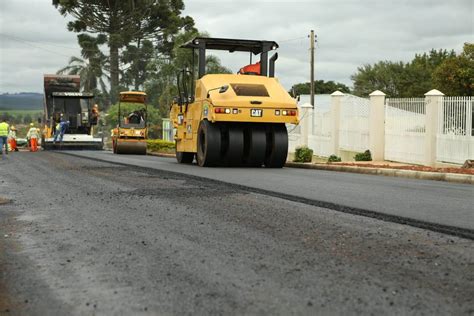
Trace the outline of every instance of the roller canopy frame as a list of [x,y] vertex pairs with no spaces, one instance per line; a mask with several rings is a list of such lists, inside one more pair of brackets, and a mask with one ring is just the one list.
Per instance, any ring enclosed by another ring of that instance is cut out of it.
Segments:
[[213,38],[197,37],[181,46],[183,48],[198,49],[198,63],[199,71],[198,78],[202,78],[205,74],[206,58],[206,50],[225,50],[232,53],[237,51],[244,52],[249,52],[255,55],[260,54],[261,76],[267,76],[268,68],[268,52],[276,49],[279,47],[277,43],[273,41],[251,40],[219,38]]

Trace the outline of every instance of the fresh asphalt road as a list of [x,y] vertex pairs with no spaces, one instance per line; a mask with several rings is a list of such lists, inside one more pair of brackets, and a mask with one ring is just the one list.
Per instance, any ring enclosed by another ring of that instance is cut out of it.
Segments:
[[[360,315],[471,315],[474,311],[474,241],[414,227],[336,211],[248,190],[236,185],[155,169],[145,169],[49,152],[11,154],[7,161],[0,161],[0,314],[13,315]],[[263,174],[278,174],[293,173],[310,174],[299,170],[251,170],[241,169],[231,174],[257,178]],[[173,165],[172,160],[124,157],[153,164]],[[216,169],[201,169],[191,165],[192,172],[220,172]],[[345,175],[332,173],[328,177]]]
[[108,151],[75,151],[69,153],[86,157],[150,168],[182,173],[273,192],[299,197],[310,200],[333,203],[338,205],[413,219],[425,222],[474,230],[474,185],[459,184],[437,181],[387,177],[338,172],[288,168],[278,169],[252,168],[201,168],[195,165],[186,165],[178,164],[174,158],[162,158],[153,156],[115,155]]

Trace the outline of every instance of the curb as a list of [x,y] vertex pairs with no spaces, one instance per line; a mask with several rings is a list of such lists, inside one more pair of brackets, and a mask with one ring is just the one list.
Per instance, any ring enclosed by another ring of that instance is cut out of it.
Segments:
[[470,184],[474,184],[474,175],[469,175],[450,173],[426,172],[419,171],[383,168],[354,167],[352,166],[342,166],[322,164],[301,163],[287,162],[284,167],[307,169],[313,169],[331,171],[335,171],[375,175],[379,175],[417,179],[428,180],[443,181],[455,183]]
[[175,154],[162,153],[152,152],[147,152],[147,155],[161,157],[170,158],[174,158],[176,157]]

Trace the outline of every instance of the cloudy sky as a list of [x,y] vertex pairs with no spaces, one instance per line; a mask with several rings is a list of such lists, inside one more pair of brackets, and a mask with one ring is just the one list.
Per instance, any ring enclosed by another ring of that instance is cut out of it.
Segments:
[[[401,0],[395,1],[365,0],[185,0],[186,7],[185,14],[193,17],[199,30],[206,31],[213,37],[223,37],[274,40],[280,44],[277,74],[286,89],[295,83],[309,81],[309,40],[307,36],[312,28],[316,31],[318,41],[316,48],[316,78],[337,81],[351,85],[350,76],[356,71],[358,66],[383,60],[395,60],[409,61],[417,54],[436,48],[454,49],[459,53],[464,42],[474,42],[474,0]],[[51,4],[51,0],[0,0],[0,92],[42,91],[42,74],[55,72],[66,65],[71,55],[79,56],[79,49],[76,43],[76,34],[66,31],[67,19],[61,16]],[[238,54],[218,54],[223,64],[235,71],[248,62],[248,55]]]

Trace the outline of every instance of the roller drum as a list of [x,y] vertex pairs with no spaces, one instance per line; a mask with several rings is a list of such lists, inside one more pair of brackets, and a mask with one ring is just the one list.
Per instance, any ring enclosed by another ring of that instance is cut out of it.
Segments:
[[118,154],[129,154],[142,155],[146,155],[147,145],[146,141],[122,141],[118,140],[116,144],[115,151]]
[[267,135],[267,151],[264,164],[268,168],[281,168],[285,165],[287,157],[288,151],[288,135],[286,127],[284,124],[272,124],[269,129]]

